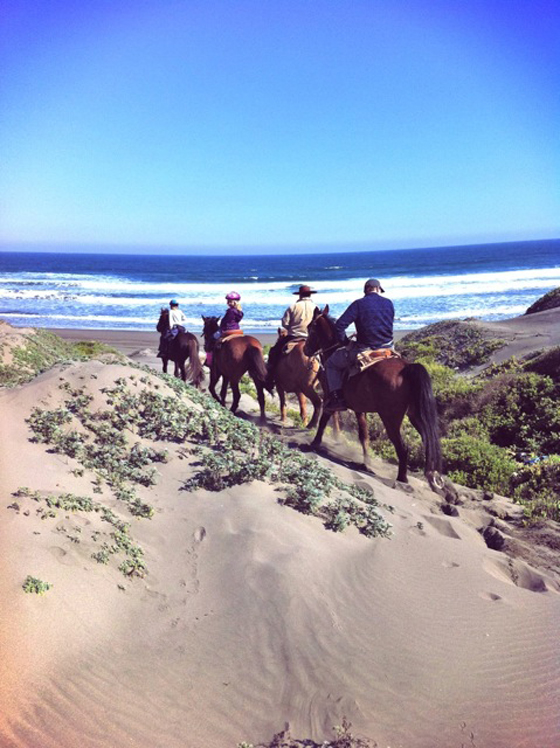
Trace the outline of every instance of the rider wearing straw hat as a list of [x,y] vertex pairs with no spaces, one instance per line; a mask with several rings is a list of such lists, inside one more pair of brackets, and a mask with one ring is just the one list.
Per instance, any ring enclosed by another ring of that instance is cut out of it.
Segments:
[[299,290],[292,293],[299,298],[287,308],[282,318],[281,324],[286,333],[280,336],[269,352],[267,365],[268,373],[265,387],[270,393],[274,386],[275,371],[285,346],[288,342],[296,340],[305,340],[308,335],[307,329],[313,318],[314,312],[317,306],[310,296],[317,292],[306,285],[300,285]]

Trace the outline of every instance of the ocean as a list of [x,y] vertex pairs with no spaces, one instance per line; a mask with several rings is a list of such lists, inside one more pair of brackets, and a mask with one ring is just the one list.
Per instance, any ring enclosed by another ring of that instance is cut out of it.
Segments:
[[467,246],[341,253],[243,256],[236,251],[224,256],[59,253],[0,251],[0,318],[15,326],[153,331],[161,306],[167,306],[171,298],[177,298],[188,319],[189,330],[201,332],[201,315],[219,315],[226,309],[224,295],[231,290],[240,292],[245,315],[242,327],[248,332],[275,332],[285,308],[294,300],[293,292],[304,282],[318,291],[314,298],[320,306],[328,304],[333,315],[338,317],[351,302],[361,296],[365,279],[379,277],[396,310],[395,329],[411,330],[445,319],[477,318],[494,321],[521,315],[537,298],[560,285],[560,239]]

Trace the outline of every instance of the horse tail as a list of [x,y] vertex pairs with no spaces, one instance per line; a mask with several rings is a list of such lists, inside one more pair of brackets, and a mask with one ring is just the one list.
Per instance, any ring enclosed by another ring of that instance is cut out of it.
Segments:
[[439,434],[436,402],[434,397],[429,373],[422,364],[413,363],[406,365],[402,372],[403,377],[411,387],[412,395],[412,401],[409,416],[413,424],[421,435],[425,450],[425,472],[430,475],[441,471],[441,449]]
[[264,383],[267,378],[268,372],[261,348],[256,346],[250,346],[247,351],[248,372],[255,382],[258,381]]
[[191,372],[192,382],[196,388],[198,387],[204,379],[204,371],[199,356],[199,345],[197,339],[193,336],[191,340],[190,339],[188,344],[189,356],[189,363]]

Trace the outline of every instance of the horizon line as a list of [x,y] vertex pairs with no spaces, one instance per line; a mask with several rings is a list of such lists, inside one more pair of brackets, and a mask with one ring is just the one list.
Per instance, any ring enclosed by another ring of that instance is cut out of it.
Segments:
[[553,237],[526,239],[510,239],[494,241],[470,241],[462,243],[450,243],[409,246],[389,246],[363,247],[364,242],[332,243],[312,243],[300,245],[242,245],[238,244],[226,245],[193,245],[181,247],[176,245],[117,244],[111,243],[75,242],[8,241],[0,240],[0,252],[13,253],[31,252],[36,253],[58,253],[57,249],[70,254],[133,254],[154,256],[163,251],[182,256],[199,256],[205,253],[218,257],[227,255],[233,251],[239,252],[239,256],[271,256],[344,253],[344,254],[391,251],[412,251],[432,249],[452,249],[472,246],[489,245],[498,245],[529,243],[559,241],[560,237]]

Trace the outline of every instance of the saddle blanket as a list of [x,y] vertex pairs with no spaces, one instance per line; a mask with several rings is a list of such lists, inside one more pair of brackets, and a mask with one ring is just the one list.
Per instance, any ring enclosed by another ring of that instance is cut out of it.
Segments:
[[400,354],[393,350],[388,348],[383,348],[379,349],[367,349],[357,354],[355,361],[350,368],[348,377],[352,377],[362,372],[366,369],[384,360],[391,358],[402,358]]

